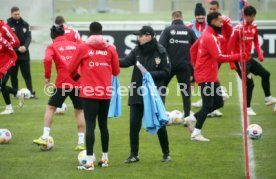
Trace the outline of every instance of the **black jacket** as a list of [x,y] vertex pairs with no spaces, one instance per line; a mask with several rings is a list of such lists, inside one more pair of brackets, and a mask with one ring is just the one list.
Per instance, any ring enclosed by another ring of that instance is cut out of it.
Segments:
[[20,42],[20,46],[24,45],[26,47],[27,51],[24,53],[19,52],[17,47],[16,49],[15,47],[16,54],[17,52],[18,60],[30,60],[29,50],[28,49],[31,42],[31,33],[29,24],[21,18],[18,20],[12,19],[14,18],[10,18],[8,19],[7,20],[7,25],[9,25],[17,36]]
[[166,48],[168,55],[172,65],[172,70],[178,67],[178,68],[184,65],[190,64],[190,48],[193,43],[198,39],[193,31],[193,30],[184,25],[183,21],[181,20],[174,20],[171,25],[165,28],[160,37],[159,42],[161,44]]
[[146,69],[151,75],[157,87],[158,88],[164,85],[164,79],[166,79],[170,76],[170,72],[171,68],[169,58],[168,60],[167,54],[165,48],[161,45],[154,39],[156,42],[156,46],[153,51],[152,53],[147,54],[143,54],[141,49],[138,44],[126,57],[120,60],[120,67],[127,67],[134,66],[133,72],[132,73],[132,77],[131,81],[129,99],[128,103],[129,105],[138,104],[143,104],[143,97],[138,93],[137,89],[142,86],[142,74],[140,70],[138,69],[136,65],[137,61],[139,61]]

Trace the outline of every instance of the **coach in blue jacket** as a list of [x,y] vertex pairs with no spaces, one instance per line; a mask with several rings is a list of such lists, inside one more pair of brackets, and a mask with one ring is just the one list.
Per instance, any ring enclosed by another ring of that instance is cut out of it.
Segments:
[[[130,139],[131,153],[129,157],[125,161],[125,163],[132,163],[140,161],[138,154],[139,146],[139,133],[141,128],[144,109],[142,91],[141,93],[142,79],[142,74],[140,70],[136,66],[137,62],[143,65],[146,69],[151,75],[157,88],[164,86],[164,80],[170,76],[170,62],[167,56],[165,48],[157,42],[153,28],[149,26],[143,26],[139,31],[135,33],[138,39],[138,45],[124,58],[120,62],[120,67],[127,67],[134,66],[131,82],[129,99],[128,103],[130,107]],[[162,162],[166,162],[170,160],[169,151],[169,145],[167,132],[166,125],[158,130],[157,134],[159,139],[163,154]]]

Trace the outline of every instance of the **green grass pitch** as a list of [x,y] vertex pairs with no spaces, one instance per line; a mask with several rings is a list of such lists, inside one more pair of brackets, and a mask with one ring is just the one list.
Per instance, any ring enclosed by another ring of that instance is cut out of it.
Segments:
[[[213,178],[244,178],[245,174],[240,105],[238,99],[237,85],[235,73],[229,69],[228,65],[223,65],[220,74],[220,79],[225,86],[229,80],[233,85],[233,96],[225,103],[225,107],[221,110],[225,116],[218,118],[208,118],[203,129],[203,134],[212,140],[208,143],[190,142],[188,131],[181,125],[175,125],[167,127],[168,131],[172,161],[168,163],[161,163],[162,154],[157,137],[148,133],[142,128],[140,135],[140,154],[141,161],[135,164],[127,165],[122,162],[129,156],[129,109],[127,105],[127,97],[123,97],[123,116],[109,121],[110,144],[109,153],[110,167],[102,168],[96,167],[93,172],[80,171],[76,170],[78,152],[74,151],[77,140],[77,131],[72,106],[69,100],[65,101],[70,108],[64,116],[55,116],[50,135],[54,138],[55,146],[51,151],[45,152],[40,151],[36,145],[32,144],[32,140],[38,138],[42,133],[43,117],[48,98],[43,91],[43,62],[34,60],[31,65],[34,88],[39,98],[38,100],[27,100],[23,110],[17,107],[18,101],[12,98],[15,113],[9,116],[0,116],[0,128],[8,128],[12,133],[13,137],[9,145],[0,145],[0,178],[29,178],[85,178],[89,177],[104,178],[194,178],[200,179]],[[253,143],[256,178],[267,179],[276,178],[274,167],[276,159],[276,142],[275,123],[276,113],[273,113],[272,108],[264,106],[264,98],[259,77],[255,77],[255,87],[252,105],[258,116],[250,118],[251,122],[261,125],[263,129],[263,135],[261,139]],[[181,98],[176,96],[176,82],[175,77],[170,85],[170,93],[167,99],[167,110],[171,111],[177,109],[182,111]],[[267,59],[263,64],[271,73],[271,93],[276,96],[276,86],[275,77],[276,59]],[[131,69],[122,69],[120,76],[121,85],[129,85]],[[98,127],[96,133],[96,141],[94,150],[98,161],[101,156],[100,138]],[[4,111],[4,102],[1,95],[0,100],[0,109]],[[19,87],[25,87],[21,79]],[[193,97],[191,101],[196,101],[199,97]],[[198,109],[192,109],[195,113]]]

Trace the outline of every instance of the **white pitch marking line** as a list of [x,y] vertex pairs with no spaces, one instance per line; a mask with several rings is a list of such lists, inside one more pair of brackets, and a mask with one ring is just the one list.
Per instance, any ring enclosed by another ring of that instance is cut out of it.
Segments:
[[[255,166],[254,153],[252,140],[248,139],[248,148],[249,162],[249,166],[250,174],[249,172],[250,178],[251,179],[256,179],[255,168]],[[241,115],[241,122],[242,130],[244,129],[243,116],[243,106],[242,88],[242,83],[238,75],[236,75],[238,90],[239,100]],[[250,123],[250,119],[248,115],[248,126]]]

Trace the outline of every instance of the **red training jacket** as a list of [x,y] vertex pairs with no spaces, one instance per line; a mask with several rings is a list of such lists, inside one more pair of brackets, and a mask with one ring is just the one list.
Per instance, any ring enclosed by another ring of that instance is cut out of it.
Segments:
[[[56,88],[60,88],[64,87],[65,88],[69,88],[72,84],[74,88],[75,87],[79,84],[73,80],[70,76],[70,75],[68,71],[68,67],[72,58],[74,53],[76,53],[78,44],[75,43],[66,39],[65,36],[59,36],[54,39],[53,43],[48,46],[45,53],[44,62],[44,75],[45,79],[49,79],[49,81],[51,77],[52,61],[54,61],[56,68],[57,74],[56,83],[55,81]],[[68,83],[68,85],[64,86],[61,84],[65,85],[65,83]]]
[[81,75],[80,80],[80,97],[84,98],[97,99],[111,99],[112,95],[112,75],[116,76],[120,73],[119,60],[118,55],[114,46],[108,44],[105,40],[102,35],[91,35],[85,43],[81,44],[78,53],[74,56],[72,61],[69,67],[69,70],[72,75],[76,74],[76,69],[80,66]]
[[[254,41],[254,45],[256,52],[257,52],[259,61],[263,61],[265,59],[264,58],[261,47],[260,48],[258,37],[258,29],[257,24],[254,23],[250,24],[244,24],[243,22],[241,23],[236,25],[236,26],[233,30],[231,37],[228,42],[228,48],[227,46],[228,52],[229,53],[240,53],[240,48],[241,48],[243,52],[247,53],[248,59],[245,60],[249,60],[252,58],[251,55],[252,44]],[[236,67],[234,63],[230,63],[230,68],[232,69],[236,69]]]
[[[258,29],[256,24],[255,23],[249,24],[239,23],[234,29],[230,39],[229,38],[228,47],[228,52],[233,53],[239,53],[240,51],[240,45],[243,49],[243,45],[246,48],[242,50],[247,53],[249,59],[253,58],[251,56],[252,44],[254,41],[254,46],[256,51],[258,55],[258,59],[261,61],[263,61],[264,57],[263,56],[262,50],[259,44],[258,35]],[[241,35],[241,40],[240,38]]]
[[18,47],[20,44],[20,42],[18,38],[11,28],[6,24],[5,23],[3,20],[0,20],[0,36],[4,37],[10,44],[13,48]]
[[228,41],[231,35],[233,30],[231,20],[230,18],[224,15],[222,15],[222,24],[223,22],[222,30],[221,34],[225,37],[226,41]]
[[195,20],[191,23],[187,24],[187,27],[192,28],[195,23],[196,27],[195,25],[197,31],[202,32],[203,32],[208,24],[205,22],[204,22],[201,24],[200,24]]
[[67,40],[72,41],[79,44],[82,43],[82,40],[78,31],[72,28],[68,27],[64,25],[64,29],[65,33],[64,36],[65,36]]
[[232,61],[236,61],[239,60],[240,56],[239,54],[230,55],[226,55],[222,53],[220,46],[221,46],[221,41],[217,38],[221,38],[221,36],[214,31],[212,27],[209,26],[205,32],[202,35],[192,46],[190,50],[191,54],[191,63],[192,63],[194,67],[194,71],[195,79],[197,83],[210,82],[217,82],[218,80],[218,63],[228,62]]
[[0,57],[1,55],[0,62],[0,80],[2,77],[8,70],[11,66],[14,66],[17,59],[17,56],[15,52],[12,47],[6,39],[0,36]]

